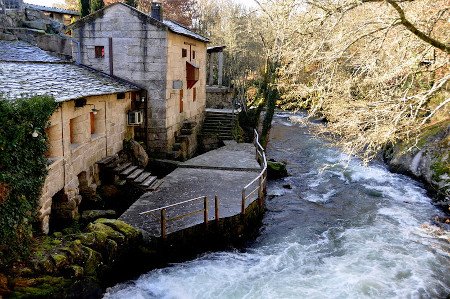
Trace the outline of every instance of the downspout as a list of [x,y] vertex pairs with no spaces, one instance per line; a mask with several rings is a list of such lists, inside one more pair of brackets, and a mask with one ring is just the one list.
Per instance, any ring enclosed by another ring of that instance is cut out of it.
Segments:
[[64,136],[64,132],[63,113],[63,103],[60,103],[60,107],[61,111],[60,110],[61,120],[61,143],[62,147],[63,171],[63,178],[64,184],[63,188],[65,187],[66,183],[66,170],[65,155],[65,151]]
[[72,39],[71,40],[75,45],[76,43],[77,49],[77,55],[75,63],[78,65],[81,64],[81,45],[79,41],[76,41]]
[[109,40],[109,68],[110,76],[112,76],[114,75],[113,66],[113,48],[112,37],[110,37]]

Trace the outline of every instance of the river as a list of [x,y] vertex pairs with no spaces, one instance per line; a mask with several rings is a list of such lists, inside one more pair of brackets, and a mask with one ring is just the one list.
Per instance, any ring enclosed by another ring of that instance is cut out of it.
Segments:
[[336,149],[328,147],[326,142],[311,135],[308,129],[314,124],[291,122],[291,118],[303,120],[303,115],[277,114],[274,119],[270,142],[267,151],[269,158],[287,161],[290,177],[268,183],[267,210],[259,237],[245,248],[240,250],[204,254],[195,260],[173,265],[144,274],[137,280],[120,284],[108,289],[103,298],[324,298],[445,298],[450,292],[450,245],[446,240],[437,236],[429,226],[433,217],[442,213],[431,204],[425,190],[416,182],[404,176],[390,173],[383,164],[375,163],[365,168],[357,159],[346,160],[346,156]]

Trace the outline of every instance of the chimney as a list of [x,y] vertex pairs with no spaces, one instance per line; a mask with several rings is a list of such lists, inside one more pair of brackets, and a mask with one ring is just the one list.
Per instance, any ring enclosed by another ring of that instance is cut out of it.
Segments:
[[158,20],[162,22],[163,21],[163,17],[162,4],[159,2],[152,2],[151,11],[151,17]]

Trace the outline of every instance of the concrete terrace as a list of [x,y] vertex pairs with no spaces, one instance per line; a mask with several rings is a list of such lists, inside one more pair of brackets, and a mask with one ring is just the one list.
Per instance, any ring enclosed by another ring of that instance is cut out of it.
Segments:
[[[241,214],[241,196],[242,188],[256,177],[262,169],[255,158],[255,148],[253,144],[229,142],[226,146],[201,155],[183,163],[174,171],[164,178],[164,182],[157,191],[146,193],[138,200],[122,215],[120,219],[142,230],[145,237],[159,237],[161,233],[160,224],[160,212],[139,215],[143,212],[178,203],[194,198],[208,196],[208,220],[214,220],[214,198],[216,194],[219,199],[219,217],[223,218]],[[173,221],[167,222],[167,230],[168,234],[203,223],[204,219],[203,211],[187,217]],[[175,209],[167,209],[167,218],[175,218],[180,215],[203,209],[203,199],[179,206]]]

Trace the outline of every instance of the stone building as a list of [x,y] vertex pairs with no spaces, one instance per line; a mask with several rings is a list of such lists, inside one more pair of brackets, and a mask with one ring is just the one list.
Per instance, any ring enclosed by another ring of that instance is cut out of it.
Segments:
[[[114,79],[99,72],[62,61],[40,49],[20,41],[0,41],[0,94],[7,99],[12,99],[35,95],[52,95],[60,105],[51,117],[49,126],[46,130],[49,142],[48,161],[48,173],[40,200],[40,216],[43,231],[48,233],[51,220],[64,219],[69,220],[77,216],[78,206],[82,199],[78,190],[83,187],[95,188],[99,182],[96,162],[107,156],[115,154],[121,150],[125,138],[133,137],[133,127],[127,126],[127,113],[138,105],[141,98],[140,89],[132,84]],[[37,134],[35,138],[40,138]]]
[[148,152],[154,157],[187,158],[195,151],[197,143],[197,135],[204,117],[206,97],[206,54],[208,39],[172,21],[163,19],[160,3],[152,3],[152,15],[150,16],[123,3],[114,3],[80,20],[71,26],[73,37],[79,44],[81,50],[78,54],[78,47],[74,47],[74,57],[80,57],[81,64],[130,81],[147,90],[148,100],[146,112],[147,128],[145,136]]
[[26,4],[27,7],[32,9],[41,11],[47,16],[51,19],[55,20],[67,26],[68,25],[75,21],[77,21],[80,17],[80,13],[77,11],[53,7],[41,6],[43,5]]

